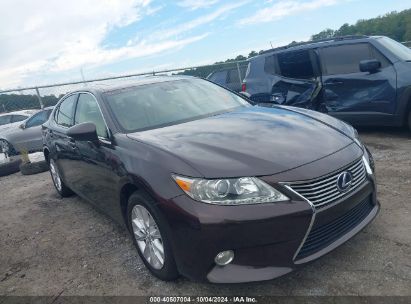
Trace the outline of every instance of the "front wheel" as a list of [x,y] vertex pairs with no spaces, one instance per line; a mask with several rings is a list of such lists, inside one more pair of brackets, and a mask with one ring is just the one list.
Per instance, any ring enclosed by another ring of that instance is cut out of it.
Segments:
[[49,168],[53,183],[58,193],[63,197],[68,197],[72,195],[73,193],[71,189],[67,187],[61,178],[59,170],[54,160],[50,158]]
[[176,279],[179,276],[166,231],[166,223],[163,217],[154,205],[152,200],[147,196],[136,191],[129,199],[127,211],[128,225],[132,234],[134,243],[142,260],[148,269],[157,277],[162,280],[168,281]]

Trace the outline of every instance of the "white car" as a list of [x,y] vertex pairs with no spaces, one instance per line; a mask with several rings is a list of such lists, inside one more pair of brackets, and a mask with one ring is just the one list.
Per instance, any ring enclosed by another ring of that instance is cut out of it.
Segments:
[[30,117],[34,114],[38,112],[40,110],[20,110],[22,111],[18,111],[6,113],[1,113],[0,116],[0,134],[8,130],[13,128],[17,128],[23,121]]

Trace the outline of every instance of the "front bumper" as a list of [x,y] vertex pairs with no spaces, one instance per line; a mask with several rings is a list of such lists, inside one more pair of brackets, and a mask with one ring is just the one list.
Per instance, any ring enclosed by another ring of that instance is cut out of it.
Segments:
[[[178,269],[181,274],[193,280],[221,283],[236,283],[274,279],[297,269],[306,263],[316,259],[336,248],[355,235],[374,219],[379,209],[373,176],[367,176],[366,182],[339,200],[316,211],[304,198],[290,188],[283,185],[280,190],[292,199],[288,202],[255,205],[229,206],[211,205],[194,201],[186,195],[178,196],[162,207],[167,209],[164,213],[168,218],[172,246]],[[233,250],[235,254],[234,260],[227,266],[217,266],[214,261],[216,254],[225,250]]]

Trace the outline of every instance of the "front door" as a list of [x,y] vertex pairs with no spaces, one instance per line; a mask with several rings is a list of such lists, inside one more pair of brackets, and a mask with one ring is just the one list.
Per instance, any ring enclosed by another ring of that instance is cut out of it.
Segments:
[[[324,102],[329,114],[354,124],[366,124],[369,120],[387,118],[395,112],[396,84],[396,73],[394,68],[390,62],[376,49],[370,43],[355,43],[351,44],[347,44],[325,47],[318,50],[321,64],[323,88],[323,96]],[[374,59],[381,61],[381,69],[375,73],[361,72],[359,68],[360,61]]]
[[116,201],[118,177],[117,173],[120,162],[117,162],[116,151],[109,138],[109,132],[95,97],[89,93],[81,93],[79,97],[75,112],[74,121],[74,125],[86,122],[90,122],[96,124],[97,134],[99,138],[98,142],[82,141],[74,141],[77,160],[73,165],[75,176],[73,182],[73,187],[82,195],[88,199],[93,203],[110,214],[112,208],[117,206],[110,206],[107,202],[112,201]]

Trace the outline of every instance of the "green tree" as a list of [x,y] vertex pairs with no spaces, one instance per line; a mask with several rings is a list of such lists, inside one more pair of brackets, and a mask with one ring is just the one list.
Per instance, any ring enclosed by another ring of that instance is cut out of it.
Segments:
[[258,55],[259,54],[255,51],[251,51],[248,56],[248,58],[250,58]]
[[411,9],[410,9],[399,12],[394,11],[378,17],[366,20],[358,20],[355,24],[351,25],[345,23],[338,30],[327,29],[311,36],[311,40],[315,40],[339,36],[354,35],[382,35],[387,36],[398,41],[406,41],[411,40]]
[[331,29],[328,28],[318,33],[311,36],[311,40],[317,40],[329,38],[333,37],[335,35],[335,31]]

